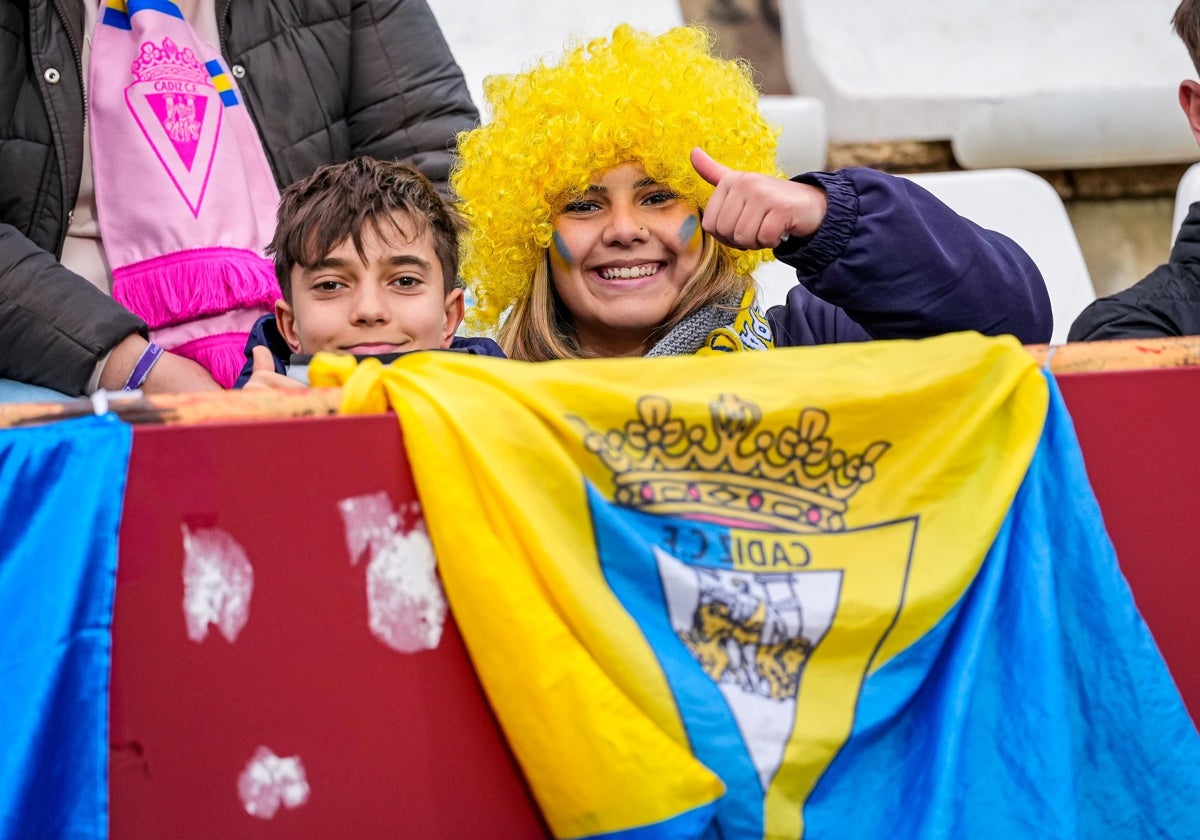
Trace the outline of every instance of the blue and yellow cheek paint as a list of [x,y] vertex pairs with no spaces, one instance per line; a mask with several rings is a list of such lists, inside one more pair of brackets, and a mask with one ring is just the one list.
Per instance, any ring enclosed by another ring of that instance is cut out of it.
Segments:
[[559,231],[555,230],[553,233],[553,246],[550,250],[550,263],[552,271],[563,273],[567,273],[573,266],[575,261]]
[[698,214],[691,214],[683,222],[678,232],[678,235],[681,242],[688,250],[698,250],[702,244],[702,231]]

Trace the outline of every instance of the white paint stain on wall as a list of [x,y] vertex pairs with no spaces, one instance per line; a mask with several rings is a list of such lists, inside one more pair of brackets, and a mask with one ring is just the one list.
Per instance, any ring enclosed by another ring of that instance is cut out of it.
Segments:
[[397,513],[386,492],[342,500],[338,505],[346,528],[346,541],[353,565],[364,552],[371,556],[367,569],[367,592],[369,628],[374,636],[386,645],[399,652],[413,652],[437,648],[447,613],[445,598],[436,574],[436,559],[417,504],[413,503]]
[[233,643],[248,621],[253,584],[253,569],[244,550],[228,532],[218,528],[201,528],[191,532],[186,525],[182,526],[185,557],[183,569],[184,595],[183,606],[189,640],[199,643],[207,637],[209,625],[214,625],[229,643]]
[[281,805],[289,809],[294,809],[306,803],[311,792],[306,776],[303,764],[298,756],[282,758],[276,755],[268,747],[260,746],[239,776],[237,783],[239,797],[247,814],[266,820],[272,819]]
[[435,649],[439,643],[446,614],[446,603],[436,573],[436,560],[430,540],[423,529],[415,529],[407,535],[395,534],[374,556],[367,569],[367,588],[370,630],[384,644],[400,652],[412,652]]
[[398,519],[388,493],[381,491],[376,493],[348,498],[337,502],[343,521],[347,548],[352,566],[356,565],[367,551],[372,555],[397,531]]

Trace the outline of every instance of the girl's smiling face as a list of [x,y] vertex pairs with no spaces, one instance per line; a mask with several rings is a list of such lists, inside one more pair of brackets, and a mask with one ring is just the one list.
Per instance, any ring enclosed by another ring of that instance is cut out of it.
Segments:
[[624,163],[606,171],[579,196],[567,198],[558,209],[554,222],[555,233],[550,250],[550,275],[555,288],[570,314],[581,349],[602,356],[641,356],[660,338],[656,333],[676,305],[683,288],[696,271],[701,261],[702,237],[698,210],[668,187],[649,178],[639,163]]

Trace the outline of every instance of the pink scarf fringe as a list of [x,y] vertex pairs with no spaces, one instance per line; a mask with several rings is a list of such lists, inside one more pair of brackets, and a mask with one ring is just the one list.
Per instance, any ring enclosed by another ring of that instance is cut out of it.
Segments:
[[152,330],[239,308],[271,307],[281,296],[271,262],[246,250],[218,247],[180,251],[114,269],[113,297],[148,322]]

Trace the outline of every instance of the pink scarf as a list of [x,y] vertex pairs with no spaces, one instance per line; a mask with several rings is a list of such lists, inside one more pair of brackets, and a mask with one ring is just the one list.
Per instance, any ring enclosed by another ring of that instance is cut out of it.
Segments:
[[[244,362],[245,329],[229,330],[230,319],[247,325],[257,313],[269,311],[280,293],[270,261],[261,256],[272,235],[279,195],[256,130],[219,52],[200,39],[171,0],[108,0],[94,33],[89,86],[89,114],[98,223],[113,277],[113,296],[156,330],[187,337],[169,350],[200,362],[225,387],[232,385]],[[246,309],[241,319],[211,317]]]

